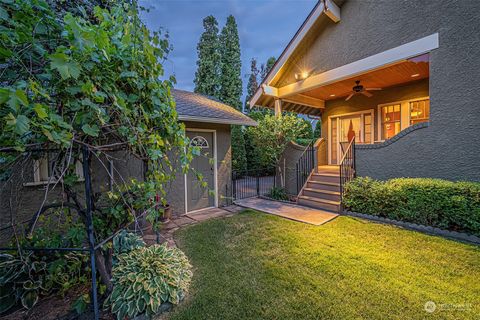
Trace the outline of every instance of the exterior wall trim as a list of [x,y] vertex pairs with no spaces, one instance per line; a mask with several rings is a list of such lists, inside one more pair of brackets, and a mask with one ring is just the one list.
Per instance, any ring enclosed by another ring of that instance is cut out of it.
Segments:
[[[186,131],[209,132],[213,133],[213,137],[214,163],[214,189],[215,191],[214,206],[216,209],[219,205],[218,188],[218,175],[217,170],[218,172],[217,161],[217,130],[215,129],[188,128],[187,128],[186,127]],[[190,213],[188,210],[188,203],[187,180],[187,174],[184,174],[184,183],[185,205],[185,213]],[[206,208],[201,208],[204,209]]]
[[355,145],[356,150],[357,149],[378,149],[386,147],[390,145],[399,140],[410,133],[419,129],[425,128],[429,127],[430,123],[428,122],[421,122],[423,123],[418,123],[408,127],[405,129],[401,131],[396,135],[393,137],[381,143],[373,144],[361,144]]
[[427,53],[439,47],[439,34],[435,33],[430,35],[402,45],[384,51],[339,67],[307,78],[305,80],[297,82],[278,88],[278,98],[284,98],[291,95],[300,93],[322,86],[363,74],[388,66],[393,65],[397,63],[419,55]]

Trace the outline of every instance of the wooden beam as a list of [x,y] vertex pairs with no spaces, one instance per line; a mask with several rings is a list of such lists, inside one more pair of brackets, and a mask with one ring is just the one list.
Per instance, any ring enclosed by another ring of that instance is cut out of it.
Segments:
[[295,94],[297,95],[290,96],[282,100],[296,104],[299,104],[315,108],[325,108],[325,101],[320,99],[314,98],[306,95],[300,94]]
[[265,84],[262,84],[263,94],[274,97],[278,97],[278,89],[275,87],[269,86]]
[[356,76],[378,69],[398,63],[419,55],[427,53],[439,47],[439,37],[437,33],[431,35],[402,45],[365,58],[334,69],[309,77],[304,80],[300,81],[278,88],[278,98],[284,98],[307,91],[312,89]]
[[340,21],[341,19],[341,11],[339,7],[331,0],[324,0],[325,4],[324,5],[324,12],[332,21],[336,23]]

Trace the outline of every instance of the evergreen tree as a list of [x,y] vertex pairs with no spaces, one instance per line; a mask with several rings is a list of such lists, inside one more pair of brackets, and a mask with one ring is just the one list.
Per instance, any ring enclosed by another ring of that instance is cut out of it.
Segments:
[[197,70],[195,74],[195,80],[194,78],[195,87],[194,92],[214,97],[219,97],[220,82],[220,62],[221,58],[219,49],[218,26],[217,20],[211,15],[203,19],[204,31],[197,45],[198,60],[197,61]]
[[[241,100],[242,91],[241,68],[240,46],[237,25],[234,17],[231,14],[227,19],[226,24],[222,30],[220,37],[221,69],[220,76],[220,92],[219,97],[221,101],[241,111],[242,107]],[[240,126],[232,126],[232,134],[231,138],[232,150],[232,165],[234,170],[239,170],[243,171],[247,169],[247,164],[245,146],[244,129]]]
[[236,125],[232,126],[231,134],[232,156],[232,168],[233,170],[245,172],[247,169],[247,163],[245,143],[245,133],[242,126]]
[[313,134],[314,138],[317,138],[321,137],[321,124],[322,126],[321,120],[318,120],[315,126],[314,132]]
[[250,110],[249,101],[251,98],[255,93],[258,87],[258,79],[259,71],[257,67],[257,62],[255,58],[251,58],[251,65],[249,78],[247,86],[247,94],[245,102],[245,106],[244,109],[247,114]]
[[222,30],[220,37],[221,67],[220,78],[220,93],[219,97],[221,101],[241,111],[242,80],[241,79],[241,67],[240,46],[237,25],[234,17],[231,14],[227,19],[226,24]]
[[272,68],[276,61],[276,58],[274,57],[269,57],[266,63],[262,64],[260,74],[261,78],[260,81],[263,81],[266,77],[269,72]]

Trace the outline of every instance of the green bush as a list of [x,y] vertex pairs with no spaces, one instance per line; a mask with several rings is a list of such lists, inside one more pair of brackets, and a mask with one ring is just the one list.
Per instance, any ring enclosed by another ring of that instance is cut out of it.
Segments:
[[170,248],[165,245],[154,245],[150,247],[142,247],[117,256],[118,260],[112,271],[112,281],[114,288],[111,294],[106,300],[106,304],[119,319],[131,318],[144,313],[149,317],[159,312],[161,304],[166,302],[177,304],[183,299],[187,291],[192,277],[191,266],[183,252],[176,248]]
[[399,178],[386,181],[377,181],[368,177],[364,178],[356,178],[345,185],[343,201],[346,209],[356,212],[386,217],[392,219],[404,221],[446,229],[460,231],[480,235],[480,183],[470,182],[453,182],[439,179],[421,178]]
[[273,187],[267,195],[270,198],[277,200],[282,200],[286,201],[289,200],[288,196],[284,188],[277,187]]

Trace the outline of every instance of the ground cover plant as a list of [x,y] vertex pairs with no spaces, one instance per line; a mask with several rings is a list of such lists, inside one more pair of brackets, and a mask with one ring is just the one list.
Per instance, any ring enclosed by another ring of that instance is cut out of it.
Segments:
[[[477,319],[480,312],[479,298],[480,294],[480,251],[478,247],[360,219],[341,216],[320,227],[291,221],[274,216],[248,210],[231,218],[211,220],[180,229],[175,235],[179,247],[186,253],[195,270],[191,292],[188,300],[173,311],[169,319],[343,319]],[[430,301],[436,304],[436,310],[432,313],[425,311],[425,304]]]
[[480,236],[480,183],[470,182],[453,182],[439,179],[421,178],[399,178],[386,181],[377,181],[370,178],[359,177],[345,185],[344,204],[347,209],[356,212],[378,216],[446,229],[461,231]]

